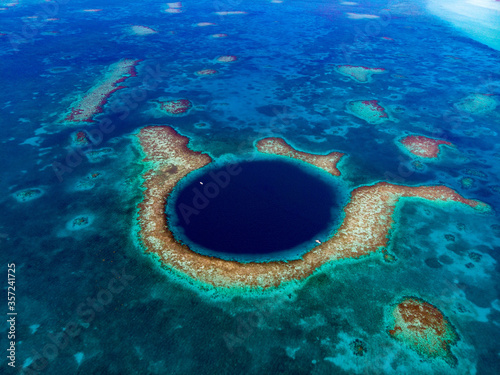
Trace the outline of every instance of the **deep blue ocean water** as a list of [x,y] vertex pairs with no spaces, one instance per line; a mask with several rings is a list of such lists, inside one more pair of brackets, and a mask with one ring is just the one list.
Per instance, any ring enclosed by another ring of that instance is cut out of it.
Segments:
[[[223,165],[205,172],[192,178],[189,184],[182,186],[177,193],[172,195],[172,208],[165,210],[171,227],[179,240],[205,254],[213,254],[223,258],[260,261],[296,258],[309,250],[316,240],[324,241],[340,221],[345,200],[341,193],[336,191],[332,186],[306,170],[286,161],[280,160],[260,160],[248,161],[244,160],[236,164]],[[329,175],[325,172],[323,178]]]
[[[500,250],[499,110],[477,115],[458,110],[455,104],[473,93],[485,94],[500,103],[500,52],[456,30],[452,24],[429,13],[423,3],[379,0],[351,3],[336,1],[185,1],[181,4],[161,2],[2,0],[0,6],[0,46],[0,155],[2,162],[0,209],[0,257],[4,283],[3,322],[0,334],[0,349],[8,353],[7,264],[16,263],[15,368],[4,354],[0,360],[1,374],[435,374],[500,374],[500,319],[499,274]],[[134,133],[146,125],[168,125],[191,139],[189,147],[217,158],[248,156],[258,138],[281,137],[301,151],[322,154],[337,151],[347,154],[339,165],[341,185],[348,191],[380,181],[409,185],[446,185],[468,198],[482,200],[494,209],[487,215],[459,206],[412,200],[398,206],[388,248],[397,262],[385,263],[379,254],[356,261],[334,263],[294,286],[258,295],[211,293],[183,282],[146,253],[137,240],[137,206],[142,200],[141,176],[145,171]],[[458,360],[455,369],[440,360],[427,360],[386,334],[386,308],[404,294],[418,296],[438,307],[455,327],[461,339],[451,350]],[[93,122],[71,125],[61,122],[75,98],[89,90],[112,64],[124,58],[140,60],[136,76],[125,81],[126,88],[114,93]],[[396,140],[411,133],[449,141],[456,147],[443,149],[438,161],[419,160],[402,151]],[[391,120],[375,126],[346,112],[346,103],[355,100],[380,100]],[[371,83],[359,83],[334,71],[335,64],[385,68]],[[186,117],[168,117],[155,112],[154,100],[189,99],[194,106]],[[70,140],[77,130],[95,135],[93,150],[110,149],[102,158],[88,159]],[[36,188],[44,194],[26,202],[15,200],[16,192]],[[142,36],[130,34],[131,25],[148,26],[158,33]],[[362,340],[367,350],[363,357],[353,354],[352,342]],[[220,71],[215,77],[198,77],[193,73],[206,68]],[[214,61],[219,55],[236,55],[237,62],[224,64]],[[114,129],[104,135],[99,129],[99,121],[110,120]],[[220,16],[213,12],[239,10],[247,14]],[[348,13],[379,17],[357,19]],[[227,38],[210,38],[216,33],[227,33]],[[199,28],[200,21],[217,24]],[[165,9],[179,9],[180,13],[166,13]]]

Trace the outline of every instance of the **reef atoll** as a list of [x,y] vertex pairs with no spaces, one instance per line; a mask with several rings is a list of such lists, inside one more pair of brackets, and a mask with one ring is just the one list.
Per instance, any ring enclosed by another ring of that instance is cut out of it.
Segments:
[[400,140],[401,145],[405,148],[405,150],[416,156],[429,159],[437,158],[440,152],[439,145],[445,145],[453,147],[453,146],[450,142],[441,140],[434,139],[422,136],[412,135],[413,136],[408,136]]
[[218,74],[218,71],[213,69],[202,69],[204,70],[200,70],[196,72],[195,71],[195,75],[200,76],[209,76]]
[[233,55],[223,55],[225,56],[220,56],[216,58],[216,61],[220,63],[227,63],[234,62],[238,60],[238,57]]
[[380,105],[378,100],[358,100],[356,101],[351,101],[347,103],[346,111],[351,114],[371,124],[380,124],[390,119],[384,108]]
[[19,202],[25,202],[30,201],[36,199],[40,197],[44,194],[44,190],[43,190],[39,188],[29,188],[31,189],[26,189],[18,191],[14,194],[14,198]]
[[130,28],[130,34],[135,35],[143,36],[148,35],[159,33],[157,31],[149,27],[140,25],[132,25]]
[[482,114],[487,113],[492,111],[496,108],[497,104],[495,100],[491,95],[487,94],[471,94],[454,105],[460,111],[466,112],[472,114]]
[[156,108],[158,113],[165,114],[169,116],[182,116],[187,114],[192,107],[192,103],[187,99],[179,99],[177,100],[158,100],[153,102],[156,103]]
[[372,74],[378,74],[385,73],[385,69],[381,68],[370,68],[362,66],[342,65],[335,66],[335,71],[360,83],[367,83],[372,81]]
[[[170,127],[155,126],[142,128],[137,135],[147,169],[143,176],[144,198],[140,204],[138,214],[139,236],[147,252],[157,255],[162,265],[188,280],[223,288],[236,287],[251,287],[264,288],[275,287],[287,282],[306,278],[328,262],[345,259],[353,259],[381,252],[389,242],[388,233],[394,222],[393,215],[396,205],[404,198],[415,198],[463,204],[479,210],[489,210],[488,206],[478,201],[466,199],[451,189],[443,186],[426,186],[414,187],[381,182],[368,186],[361,186],[353,190],[349,201],[344,208],[345,217],[337,232],[329,240],[315,246],[300,259],[290,261],[254,262],[246,263],[202,255],[193,251],[187,246],[178,242],[168,227],[166,212],[166,201],[177,183],[188,174],[211,163],[212,159],[209,155],[188,149],[189,139],[180,135]],[[343,154],[315,155],[296,150],[280,138],[267,138],[259,141],[256,146],[259,152],[284,157],[291,157],[315,166],[334,176],[340,175],[337,165]],[[228,165],[228,173],[232,167]]]
[[427,359],[439,358],[445,361],[452,366],[456,365],[457,360],[451,351],[450,347],[456,344],[459,338],[454,328],[450,323],[436,307],[429,303],[417,297],[404,297],[400,302],[392,306],[388,317],[390,321],[388,333],[397,340],[402,342],[415,351]]

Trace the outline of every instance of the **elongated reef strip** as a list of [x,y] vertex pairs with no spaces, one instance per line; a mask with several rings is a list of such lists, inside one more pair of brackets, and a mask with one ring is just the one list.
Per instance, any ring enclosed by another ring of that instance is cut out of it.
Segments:
[[102,112],[102,108],[111,94],[126,87],[119,84],[125,81],[127,78],[136,76],[136,72],[135,67],[141,60],[124,59],[110,66],[108,71],[101,80],[97,83],[72,105],[69,111],[70,112],[64,119],[65,122],[92,122],[95,114]]
[[340,172],[337,167],[337,164],[344,154],[337,152],[333,152],[327,155],[318,155],[310,154],[296,150],[282,139],[278,138],[265,138],[256,143],[256,147],[259,152],[278,155],[285,156],[306,162],[316,166],[335,176],[340,176]]

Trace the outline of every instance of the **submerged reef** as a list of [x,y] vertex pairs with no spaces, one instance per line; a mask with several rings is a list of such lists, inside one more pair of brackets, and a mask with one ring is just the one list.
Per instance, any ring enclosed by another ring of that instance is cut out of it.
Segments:
[[237,61],[238,57],[237,56],[229,55],[223,55],[225,56],[220,56],[216,58],[216,61],[220,63],[228,63]]
[[134,25],[130,27],[130,33],[134,35],[144,36],[147,35],[155,34],[158,32],[157,31],[149,27],[140,25]]
[[192,107],[192,103],[187,99],[177,99],[179,100],[159,101],[153,101],[156,103],[158,111],[169,116],[182,116],[187,114]]
[[66,224],[66,228],[71,231],[77,231],[85,228],[92,224],[92,223],[94,219],[92,215],[82,215],[72,219]]
[[377,19],[381,17],[377,15],[368,14],[364,14],[348,12],[346,14],[347,18],[355,20],[373,19]]
[[218,11],[213,13],[220,16],[229,15],[234,15],[247,14],[247,12],[243,11]]
[[400,142],[408,152],[419,157],[432,159],[438,157],[440,150],[439,146],[442,145],[453,146],[450,142],[429,138],[428,137],[412,135],[407,137],[403,138]]
[[104,77],[80,98],[71,105],[70,112],[63,121],[68,122],[92,122],[95,114],[102,112],[102,107],[107,101],[110,95],[116,91],[125,88],[125,86],[118,85],[128,78],[136,76],[136,72],[135,67],[141,60],[124,59],[111,65]]
[[[180,180],[191,172],[212,163],[212,159],[209,155],[188,149],[189,138],[179,135],[173,128],[156,126],[142,128],[137,135],[147,168],[143,176],[144,198],[140,204],[138,214],[139,236],[147,252],[156,254],[163,265],[191,281],[196,281],[217,287],[251,287],[264,288],[275,287],[287,282],[306,278],[326,263],[337,260],[358,258],[378,252],[388,244],[388,233],[394,222],[392,217],[397,203],[406,198],[417,198],[435,201],[454,202],[472,207],[478,210],[489,210],[488,206],[478,201],[466,199],[451,189],[444,186],[428,186],[412,187],[381,182],[368,186],[360,186],[352,191],[350,200],[344,208],[345,217],[337,232],[328,240],[315,246],[300,259],[288,261],[252,262],[246,263],[203,255],[193,251],[187,246],[178,242],[169,228],[165,212],[166,201],[174,188]],[[283,140],[276,138],[268,138],[258,141],[257,148],[260,152],[283,157],[291,157],[316,166],[335,176],[341,175],[336,166],[343,154],[316,155],[305,153],[294,149]],[[228,164],[228,174],[234,166]]]
[[359,356],[363,356],[367,351],[367,344],[361,340],[359,339],[355,339],[350,345],[352,351],[354,355]]
[[464,177],[460,179],[460,181],[461,187],[464,189],[472,189],[475,185],[475,180],[471,177]]
[[335,71],[360,83],[367,83],[372,81],[372,74],[378,74],[385,73],[385,69],[381,68],[370,68],[362,66],[342,65],[338,65],[335,67]]
[[195,24],[192,26],[199,27],[214,26],[217,24],[210,22],[200,22]]
[[201,70],[194,73],[198,76],[207,76],[214,75],[218,74],[218,71],[213,69],[205,69]]
[[111,156],[114,152],[113,148],[107,147],[105,148],[97,149],[88,151],[84,153],[84,154],[91,163],[96,163],[101,161],[106,157]]
[[25,189],[17,192],[13,194],[14,198],[19,202],[25,202],[30,201],[36,199],[40,197],[44,194],[44,190],[43,190],[39,188],[32,188],[28,189]]
[[471,94],[457,103],[456,102],[455,106],[459,111],[463,111],[472,114],[480,114],[487,113],[492,111],[496,108],[497,104],[494,98],[487,94]]
[[450,346],[455,345],[459,338],[454,328],[443,314],[433,305],[417,297],[404,297],[400,302],[392,306],[389,316],[390,323],[388,333],[397,340],[402,342],[426,358],[430,359],[437,358],[442,359],[452,366],[456,366],[457,360],[450,350]]
[[385,110],[379,103],[377,100],[358,100],[356,101],[351,101],[347,103],[347,112],[371,124],[379,124],[387,121],[389,117]]
[[71,136],[71,145],[74,147],[81,147],[89,145],[91,143],[88,135],[85,131],[79,130],[81,131],[74,132]]

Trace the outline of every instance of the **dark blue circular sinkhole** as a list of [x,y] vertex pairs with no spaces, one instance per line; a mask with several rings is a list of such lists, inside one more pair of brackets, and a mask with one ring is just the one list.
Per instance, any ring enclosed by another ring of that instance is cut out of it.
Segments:
[[325,241],[340,219],[344,199],[334,184],[327,182],[331,177],[325,172],[278,158],[277,160],[263,160],[243,161],[236,164],[209,166],[190,174],[177,185],[169,199],[167,206],[167,214],[169,226],[177,240],[188,245],[194,251],[203,254],[231,260],[262,261],[297,258],[317,244],[315,240]]

